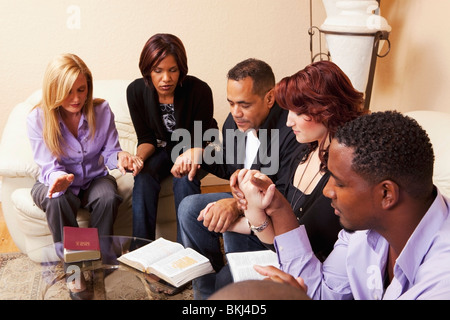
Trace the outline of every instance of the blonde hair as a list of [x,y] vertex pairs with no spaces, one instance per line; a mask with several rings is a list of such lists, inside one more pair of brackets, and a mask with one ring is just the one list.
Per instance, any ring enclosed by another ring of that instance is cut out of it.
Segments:
[[104,100],[93,100],[93,81],[91,72],[83,61],[77,56],[73,54],[60,54],[53,59],[48,65],[44,75],[42,93],[42,99],[36,107],[40,107],[44,114],[43,138],[45,143],[50,150],[58,159],[66,153],[64,151],[65,143],[63,139],[59,122],[59,108],[64,100],[68,97],[74,83],[80,74],[83,74],[86,78],[88,90],[85,104],[82,111],[86,118],[90,129],[90,138],[93,139],[95,134],[95,116],[94,107]]

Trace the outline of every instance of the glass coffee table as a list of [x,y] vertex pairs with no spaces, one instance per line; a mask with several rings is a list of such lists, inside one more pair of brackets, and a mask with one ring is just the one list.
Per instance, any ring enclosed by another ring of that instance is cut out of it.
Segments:
[[[90,291],[89,299],[99,300],[193,300],[191,285],[186,286],[176,292],[165,293],[165,286],[155,278],[117,261],[118,256],[152,242],[149,240],[125,236],[100,236],[101,259],[72,263],[64,263],[63,256],[63,243],[57,243],[34,250],[28,253],[31,259],[40,263],[42,270],[42,280],[44,284],[39,295],[44,300],[69,300],[75,298],[70,293],[67,285],[68,281],[74,280],[74,283],[82,277]],[[86,295],[76,295],[77,298],[86,298]]]

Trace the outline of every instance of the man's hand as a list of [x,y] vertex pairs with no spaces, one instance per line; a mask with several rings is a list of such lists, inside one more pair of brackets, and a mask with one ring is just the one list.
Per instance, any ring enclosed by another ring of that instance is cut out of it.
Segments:
[[266,188],[261,188],[252,183],[253,178],[257,178],[264,182],[272,181],[266,176],[262,174],[256,170],[252,170],[242,169],[238,174],[238,178],[237,178],[240,188],[245,196],[247,206],[251,206],[253,210],[258,209],[264,210],[271,204],[274,193],[270,187]]
[[266,190],[263,199],[266,205],[265,212],[271,219],[274,232],[274,237],[297,228],[299,224],[290,204],[273,183],[271,185],[268,178],[263,175],[258,176],[254,175],[251,179],[252,184],[261,190]]
[[265,281],[266,280],[271,280],[275,282],[288,284],[303,291],[307,294],[307,287],[303,280],[300,276],[296,279],[291,275],[273,266],[261,266],[255,265],[254,268],[257,272],[266,277]]
[[230,179],[230,188],[234,198],[236,199],[239,209],[243,211],[247,210],[248,202],[240,186],[239,177],[244,177],[249,171],[252,172],[252,176],[256,177],[258,180],[256,184],[254,182],[254,186],[259,188],[260,192],[265,194],[269,186],[273,184],[272,180],[270,178],[256,170],[238,169],[232,175]]
[[53,194],[59,192],[65,192],[69,186],[70,186],[74,179],[74,175],[72,174],[67,174],[58,177],[48,191],[48,197],[52,199]]
[[256,187],[260,189],[264,194],[264,200],[266,205],[266,214],[270,216],[276,212],[285,211],[293,211],[289,203],[283,195],[279,191],[267,176],[261,175],[254,175],[251,179],[251,183]]
[[221,233],[225,232],[234,221],[239,217],[240,213],[236,202],[234,198],[225,198],[217,201],[213,203],[208,204],[200,213],[197,219],[199,221],[203,221],[203,225],[208,228],[209,231],[219,232]]
[[230,186],[231,192],[237,203],[238,208],[243,211],[247,209],[247,202],[243,193],[239,186],[238,178],[239,172],[242,170],[238,169],[231,176],[229,182],[230,180]]

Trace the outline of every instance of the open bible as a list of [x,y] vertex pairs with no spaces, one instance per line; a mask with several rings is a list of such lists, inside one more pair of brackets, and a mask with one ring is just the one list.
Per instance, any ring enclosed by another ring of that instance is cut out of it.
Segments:
[[191,248],[184,248],[181,244],[167,240],[162,237],[150,243],[133,251],[124,254],[118,258],[118,261],[128,265],[148,274],[153,274],[170,284],[176,287],[180,287],[191,280],[203,275],[214,272],[210,261],[205,257]]
[[255,280],[264,279],[264,276],[258,273],[253,267],[255,265],[259,265],[263,266],[272,265],[279,268],[278,258],[276,253],[270,250],[262,250],[260,251],[244,252],[226,253],[227,260],[230,266],[230,270],[233,278],[233,281],[236,282],[247,280]]

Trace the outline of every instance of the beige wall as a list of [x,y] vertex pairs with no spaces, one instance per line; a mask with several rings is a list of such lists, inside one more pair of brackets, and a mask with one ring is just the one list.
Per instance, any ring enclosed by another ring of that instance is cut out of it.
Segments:
[[[208,82],[213,90],[216,110],[215,116],[221,125],[228,111],[225,93],[226,73],[235,63],[249,57],[256,57],[265,60],[273,67],[277,80],[304,67],[310,60],[308,28],[309,24],[309,0],[134,0],[130,1],[114,0],[0,0],[0,114],[0,133],[3,129],[7,115],[14,105],[23,100],[40,87],[44,70],[50,59],[57,53],[72,52],[82,57],[91,69],[95,79],[132,79],[140,77],[137,65],[140,52],[146,40],[154,33],[167,32],[177,34],[184,41],[188,54],[190,73]],[[381,14],[387,18],[393,29],[390,37],[392,45],[391,53],[385,58],[378,60],[371,110],[396,109],[402,111],[419,109],[446,110],[450,95],[449,85],[450,79],[450,44],[449,40],[450,20],[445,16],[450,10],[450,0],[381,0]],[[320,0],[314,0],[314,23],[319,26],[324,20],[323,8]]]
[[389,22],[392,27],[390,37],[392,48],[388,56],[378,60],[374,88],[374,93],[371,108],[373,110],[396,109],[403,112],[422,109],[450,112],[450,20],[448,14],[450,10],[450,1],[446,0],[381,0],[381,13]]
[[[165,1],[155,0],[20,0],[14,1],[0,0],[0,56],[1,60],[0,69],[0,111],[6,115],[13,106],[24,99],[41,86],[43,73],[48,62],[56,53],[69,52],[78,54],[89,66],[95,79],[133,79],[140,77],[138,61],[143,45],[153,33],[164,32],[176,34],[184,42],[188,55],[189,73],[197,76],[209,83],[213,91],[215,103],[215,116],[221,125],[228,111],[226,99],[226,73],[230,68],[243,59],[254,57],[264,60],[272,66],[278,81],[283,76],[292,74],[309,63],[309,43],[307,31],[309,24],[309,0],[169,0]],[[0,122],[1,132],[7,119],[2,115]]]

